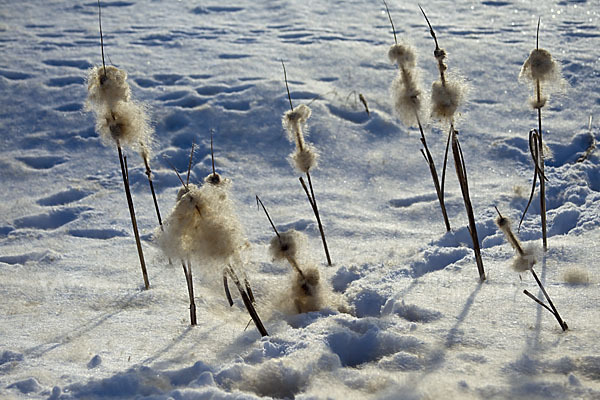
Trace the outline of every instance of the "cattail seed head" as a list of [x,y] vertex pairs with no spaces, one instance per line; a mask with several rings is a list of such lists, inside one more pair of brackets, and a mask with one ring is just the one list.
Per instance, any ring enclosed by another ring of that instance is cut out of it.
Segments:
[[95,66],[89,71],[87,79],[88,89],[87,108],[96,108],[102,105],[110,105],[122,101],[126,102],[130,100],[131,91],[129,86],[126,81],[127,77],[127,72],[113,66]]
[[445,121],[453,120],[458,107],[462,106],[465,101],[467,92],[467,88],[465,84],[461,79],[455,77],[453,78],[447,78],[444,85],[440,80],[436,81],[432,84],[431,101],[432,110],[431,113],[434,118]]
[[269,252],[274,260],[285,260],[289,258],[296,259],[299,248],[305,241],[304,236],[299,232],[293,229],[287,231],[276,236],[270,241]]
[[413,47],[407,44],[395,44],[390,47],[388,52],[388,56],[391,62],[397,64],[399,68],[411,69],[415,67],[416,63],[416,56]]
[[301,148],[303,149],[298,148],[291,154],[291,158],[294,165],[299,171],[303,173],[307,173],[310,169],[316,167],[318,159],[318,154],[312,145],[306,144]]
[[538,80],[542,82],[548,82],[559,81],[561,77],[561,72],[560,67],[558,64],[553,58],[550,52],[544,49],[533,49],[524,63],[520,73],[520,77],[534,81]]
[[302,127],[306,122],[311,115],[311,110],[307,105],[301,104],[293,109],[288,111],[284,113],[283,120],[283,124],[284,128],[288,131],[290,141],[296,141],[298,133],[302,134]]
[[322,290],[320,283],[320,274],[316,268],[310,267],[312,268],[305,268],[302,276],[296,272],[292,286],[292,295],[296,308],[299,313],[303,313],[320,310],[323,307]]
[[523,272],[532,269],[537,262],[535,253],[535,249],[531,247],[527,247],[523,249],[523,254],[516,254],[512,262],[511,267],[514,271],[519,272]]
[[419,121],[424,122],[426,119],[423,112],[424,106],[424,101],[418,79],[418,74],[416,70],[410,70],[402,68],[393,82],[391,87],[395,110],[403,123],[407,126],[413,126]]
[[181,189],[178,193],[178,200],[171,214],[167,219],[164,225],[164,230],[157,232],[157,242],[166,255],[173,258],[226,262],[231,257],[236,255],[245,244],[240,223],[233,212],[233,207],[225,187],[212,185],[205,185],[199,188],[189,183],[187,189]]
[[112,107],[105,106],[101,112],[97,114],[97,119],[96,128],[104,142],[108,144],[116,142],[123,146],[138,148],[143,145],[147,147],[152,131],[149,124],[149,119],[145,111],[143,106],[131,101],[120,101],[113,104]]

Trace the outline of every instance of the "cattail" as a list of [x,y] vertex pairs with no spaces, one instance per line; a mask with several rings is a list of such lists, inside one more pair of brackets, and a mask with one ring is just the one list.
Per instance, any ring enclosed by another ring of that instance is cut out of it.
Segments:
[[457,109],[465,103],[467,91],[466,86],[462,80],[454,76],[451,76],[446,78],[444,83],[440,80],[433,82],[431,93],[431,114],[433,118],[444,121],[452,121],[454,120]]
[[532,269],[537,262],[534,247],[523,247],[523,246],[517,237],[513,232],[511,226],[511,221],[507,218],[499,214],[495,221],[496,224],[505,235],[508,241],[516,252],[511,265],[512,269],[518,272],[523,272]]
[[474,213],[469,191],[467,171],[457,132],[454,123],[457,109],[464,103],[466,92],[466,86],[463,81],[455,76],[448,77],[446,72],[448,67],[445,62],[447,54],[445,50],[440,47],[434,30],[423,9],[419,6],[429,27],[430,34],[435,43],[434,56],[437,62],[440,79],[432,84],[431,102],[432,106],[431,113],[433,117],[449,124],[449,134],[445,152],[444,165],[442,173],[441,193],[444,194],[445,178],[445,170],[448,151],[451,144],[457,178],[459,182],[469,225],[469,231],[473,244],[473,249],[479,275],[482,282],[486,279],[481,253]]
[[447,232],[451,230],[444,199],[443,186],[440,186],[439,178],[433,157],[428,147],[425,135],[423,128],[423,124],[426,120],[424,110],[426,109],[423,92],[420,86],[420,82],[416,65],[417,58],[414,48],[407,44],[399,44],[397,38],[392,18],[389,9],[384,1],[389,20],[393,30],[395,43],[388,51],[388,58],[399,67],[399,72],[397,76],[394,80],[391,87],[395,110],[402,121],[407,126],[412,126],[417,125],[421,135],[421,141],[423,148],[421,151],[429,167]]
[[298,247],[303,245],[305,241],[305,237],[299,232],[293,229],[291,229],[274,237],[273,237],[270,243],[269,250],[270,255],[276,260],[286,260],[289,258],[295,259],[297,255]]
[[127,72],[114,66],[94,66],[89,70],[87,78],[88,90],[88,96],[86,106],[90,109],[101,107],[106,105],[111,106],[117,102],[122,101],[126,102],[130,100],[131,92],[129,85],[126,81],[127,77]]
[[502,215],[496,207],[498,216],[495,220],[496,224],[505,235],[508,241],[515,250],[516,254],[511,265],[512,269],[518,272],[530,271],[535,280],[547,301],[549,306],[525,289],[523,293],[532,299],[553,314],[564,332],[568,329],[567,324],[562,319],[544,287],[533,268],[536,262],[536,258],[532,247],[524,248],[521,243],[512,230],[510,220]]
[[304,138],[306,131],[306,122],[311,115],[311,111],[309,107],[305,105],[301,105],[295,108],[293,106],[288,84],[285,65],[282,61],[285,82],[290,106],[290,110],[284,113],[282,123],[288,134],[288,139],[296,144],[296,150],[291,154],[291,160],[296,169],[305,174],[308,181],[308,187],[301,176],[299,180],[306,194],[311,207],[313,210],[319,229],[328,265],[332,265],[323,227],[311,178],[310,170],[317,166],[318,154],[312,145],[306,142]]
[[523,64],[518,78],[523,81],[527,81],[532,86],[534,94],[530,99],[530,104],[533,109],[537,110],[538,128],[530,132],[530,150],[534,164],[534,181],[529,201],[523,213],[521,220],[523,220],[528,209],[535,190],[535,181],[539,177],[540,199],[540,213],[542,233],[542,240],[544,251],[547,250],[547,229],[545,183],[546,178],[544,172],[545,145],[543,140],[542,119],[542,108],[546,105],[550,93],[564,85],[559,64],[553,58],[550,52],[544,49],[539,48],[539,32],[541,19],[538,19],[536,38],[536,47],[530,54]]
[[317,165],[318,154],[311,144],[307,144],[304,137],[307,131],[306,126],[306,122],[312,113],[308,106],[302,104],[291,110],[287,111],[283,117],[282,123],[288,134],[288,139],[296,145],[295,152],[291,154],[291,158],[295,167],[302,173],[308,172],[311,168],[315,168]]
[[122,146],[133,148],[140,151],[145,151],[149,156],[149,142],[152,132],[147,114],[142,106],[132,101],[120,101],[113,104],[111,108],[106,107],[98,114],[96,128],[104,142],[108,144],[112,142],[116,143]]
[[[544,107],[548,99],[549,94],[562,86],[563,80],[560,66],[553,58],[550,52],[544,49],[537,48],[531,51],[529,56],[524,63],[519,74],[519,79],[523,81],[528,81],[535,87],[534,96],[530,98],[530,103],[533,109],[539,109]],[[538,81],[540,86],[540,92],[538,97],[537,89]]]
[[[126,157],[122,154],[122,146],[134,148],[144,147],[149,148],[149,141],[152,133],[144,107],[132,101],[130,88],[126,81],[127,73],[113,66],[105,66],[100,4],[98,0],[98,11],[102,56],[102,66],[96,66],[89,71],[87,79],[88,85],[88,95],[86,103],[86,110],[94,112],[96,119],[96,128],[106,145],[116,144],[128,206],[144,281],[145,288],[149,290],[149,282],[131,194],[129,182],[129,174]],[[146,168],[149,172],[149,166],[146,161]]]

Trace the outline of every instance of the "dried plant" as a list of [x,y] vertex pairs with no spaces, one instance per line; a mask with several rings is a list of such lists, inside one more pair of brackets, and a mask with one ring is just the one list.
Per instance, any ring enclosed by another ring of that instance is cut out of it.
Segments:
[[287,93],[290,106],[290,110],[284,113],[282,123],[288,134],[288,138],[296,144],[295,151],[290,155],[294,165],[300,172],[305,173],[308,181],[308,188],[302,177],[298,178],[306,194],[317,221],[328,265],[331,266],[332,264],[318,207],[312,184],[311,176],[309,171],[317,166],[318,154],[312,144],[306,142],[304,137],[306,133],[306,122],[311,115],[311,111],[309,107],[303,104],[295,108],[293,107],[289,89],[285,64],[282,62]]
[[549,94],[553,91],[564,86],[564,81],[562,77],[560,65],[554,60],[550,52],[547,50],[539,48],[539,32],[541,19],[538,19],[536,38],[536,48],[532,50],[522,67],[519,75],[519,79],[527,82],[533,87],[534,95],[530,100],[530,104],[533,109],[537,110],[538,122],[538,128],[530,131],[529,145],[534,165],[534,175],[532,189],[530,197],[521,219],[522,222],[531,202],[535,190],[536,178],[539,178],[540,194],[540,211],[542,230],[542,239],[544,251],[547,250],[547,226],[545,185],[547,180],[544,174],[544,149],[542,123],[542,108],[544,108],[549,98]]
[[386,2],[384,2],[394,36],[395,44],[391,46],[388,52],[389,59],[398,66],[399,70],[398,75],[393,82],[392,87],[392,92],[396,111],[403,123],[407,126],[417,125],[419,129],[421,136],[420,140],[423,146],[422,153],[429,167],[441,210],[446,230],[449,232],[451,228],[445,205],[444,194],[440,185],[438,173],[432,156],[427,144],[422,123],[426,116],[425,110],[426,104],[420,84],[416,67],[416,56],[415,51],[410,45],[398,42],[392,18]]
[[100,1],[98,0],[99,23],[102,57],[102,66],[96,66],[89,70],[87,79],[88,87],[88,94],[86,104],[86,110],[94,112],[96,119],[96,129],[105,144],[110,145],[116,145],[118,153],[124,187],[137,247],[145,288],[149,289],[149,281],[135,214],[133,201],[130,189],[127,160],[123,154],[122,145],[135,150],[148,149],[152,132],[144,106],[131,100],[131,91],[127,81],[127,73],[115,66],[105,66]]
[[544,296],[548,302],[549,306],[525,289],[523,293],[550,312],[557,320],[563,332],[569,329],[566,322],[562,319],[544,287],[533,268],[537,261],[535,255],[534,249],[524,247],[512,230],[510,220],[502,215],[496,207],[498,215],[495,221],[497,225],[505,235],[508,241],[515,250],[516,254],[511,266],[515,271],[519,272],[530,271]]
[[456,172],[469,222],[469,231],[473,244],[473,249],[480,279],[482,281],[486,280],[472,204],[469,191],[467,172],[462,150],[459,143],[458,134],[454,124],[457,110],[465,102],[466,87],[460,78],[447,74],[447,66],[445,62],[447,54],[445,50],[439,47],[436,35],[423,9],[419,6],[429,26],[430,34],[434,40],[435,44],[434,56],[437,62],[440,79],[432,84],[432,117],[449,124],[449,134],[445,154],[441,188],[443,194],[445,179],[445,171],[448,149],[451,143]]

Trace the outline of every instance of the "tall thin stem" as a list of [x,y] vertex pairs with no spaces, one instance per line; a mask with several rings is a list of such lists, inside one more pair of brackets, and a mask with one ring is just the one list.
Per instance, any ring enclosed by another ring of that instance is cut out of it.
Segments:
[[100,0],[98,0],[98,12],[99,26],[101,43],[101,47],[102,61],[103,67],[104,77],[106,77],[105,56],[104,54],[103,35],[101,21],[101,11]]
[[186,281],[190,303],[190,324],[193,326],[197,325],[196,308],[194,295],[192,271],[191,264],[189,259],[187,265],[182,259],[182,265],[186,280]]
[[[539,137],[538,146],[538,167],[541,172],[540,183],[540,209],[542,229],[542,238],[544,251],[547,251],[547,230],[546,207],[545,191],[544,168],[543,138],[542,127],[542,119],[541,106],[538,109],[538,133]],[[540,81],[536,79],[536,87],[537,103],[539,107],[541,104],[541,88]]]
[[469,226],[469,232],[471,236],[473,244],[473,249],[479,274],[480,278],[482,282],[486,279],[481,255],[479,242],[472,204],[470,199],[467,174],[466,168],[456,131],[452,131],[452,147],[457,177],[459,181],[464,202],[468,218]]
[[299,179],[308,197],[309,202],[312,208],[316,218],[321,236],[328,264],[331,267],[332,263],[325,236],[324,231],[319,212],[313,188],[311,177],[309,172],[307,170],[306,174],[310,189],[310,194],[301,176]]
[[135,214],[134,207],[129,184],[128,172],[126,167],[124,158],[122,152],[121,146],[117,144],[118,151],[122,174],[123,181],[132,224],[136,242],[138,253],[139,258],[141,266],[145,289],[149,289],[149,281],[147,272],[142,248]]
[[417,113],[415,113],[416,115],[418,125],[421,135],[421,142],[424,148],[424,156],[429,166],[432,177],[442,213],[447,232],[451,230],[450,224],[447,213],[444,200],[444,195],[441,189],[437,172],[433,158],[429,150],[425,137],[423,128]]

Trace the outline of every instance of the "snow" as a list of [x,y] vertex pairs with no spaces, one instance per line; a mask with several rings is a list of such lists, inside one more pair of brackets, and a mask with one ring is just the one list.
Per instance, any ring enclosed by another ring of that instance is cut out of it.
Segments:
[[[599,140],[600,64],[596,46],[600,32],[600,9],[596,1],[439,1],[421,2],[446,52],[449,71],[464,78],[470,92],[457,120],[487,279],[479,282],[465,210],[451,159],[448,171],[445,200],[453,231],[446,233],[428,168],[420,152],[419,131],[404,126],[396,115],[390,89],[398,70],[386,57],[394,41],[383,3],[363,1],[239,1],[232,5],[215,2],[101,1],[106,61],[127,72],[133,100],[146,104],[155,132],[151,165],[163,218],[172,210],[181,184],[167,160],[185,176],[192,141],[196,146],[189,182],[199,185],[211,171],[210,130],[214,130],[216,172],[231,180],[230,195],[250,246],[243,251],[238,269],[246,274],[256,297],[256,308],[270,336],[260,337],[236,292],[231,309],[222,290],[222,265],[193,263],[199,325],[189,327],[188,294],[179,261],[170,263],[154,241],[157,221],[141,157],[127,150],[131,186],[151,288],[144,290],[115,146],[106,146],[95,131],[93,114],[85,111],[87,70],[101,64],[96,2],[34,1],[0,5],[0,179],[3,184],[0,227],[0,397],[45,399],[112,398],[177,399],[337,398],[360,399],[531,399],[600,398],[600,346],[598,339],[600,269],[597,244],[600,239],[600,168],[597,150],[577,162]],[[549,250],[542,254],[538,192],[518,234],[524,244],[540,251],[535,269],[570,330],[563,332],[551,314],[522,294],[524,289],[543,297],[531,276],[510,269],[514,252],[494,223],[495,207],[516,222],[527,204],[533,173],[527,133],[537,126],[537,115],[530,107],[531,88],[517,80],[521,66],[534,47],[537,18],[541,17],[540,43],[560,65],[566,84],[562,93],[553,93],[543,111],[544,139],[554,156],[546,161]],[[257,210],[256,194],[264,201],[280,233],[292,229],[307,235],[305,263],[318,268],[327,303],[318,311],[298,314],[289,306],[295,273],[286,261],[273,261],[268,251],[273,232],[261,208]],[[333,263],[327,266],[317,223],[288,155],[294,150],[280,122],[289,105],[280,60],[285,62],[293,106],[310,105],[309,140],[319,154],[319,166],[310,173]],[[416,4],[388,3],[399,36],[417,51],[417,68],[426,91],[439,77],[429,30]],[[448,126],[434,122],[424,128],[436,164],[441,167]],[[370,115],[357,98],[361,93],[368,102]]]

